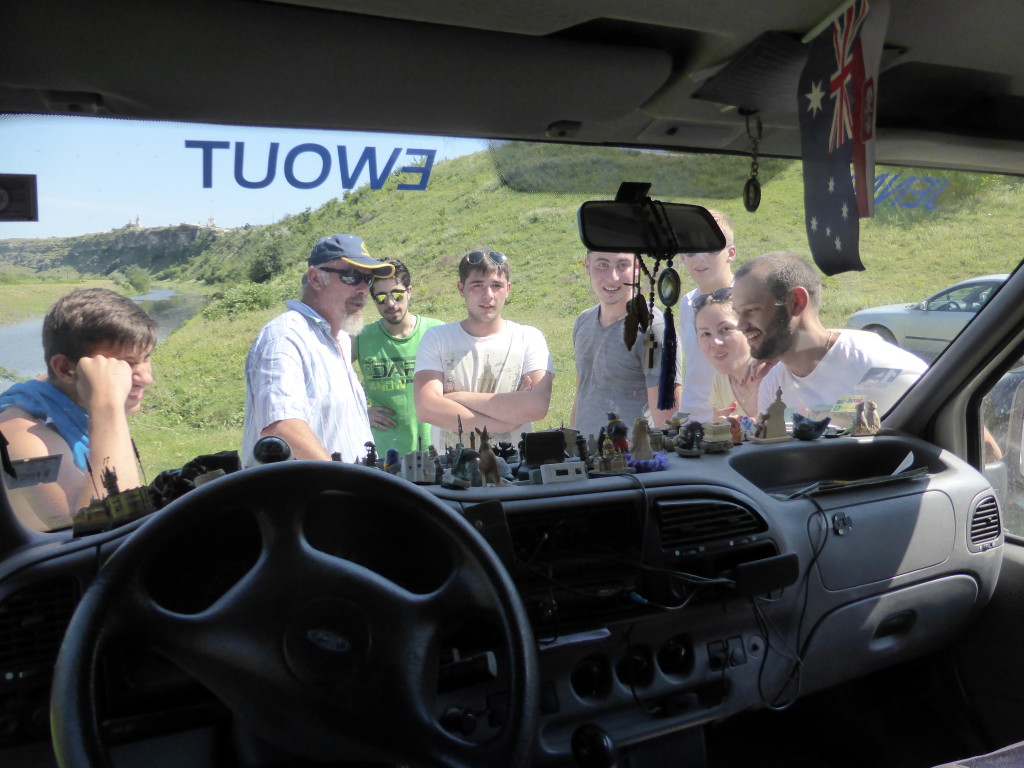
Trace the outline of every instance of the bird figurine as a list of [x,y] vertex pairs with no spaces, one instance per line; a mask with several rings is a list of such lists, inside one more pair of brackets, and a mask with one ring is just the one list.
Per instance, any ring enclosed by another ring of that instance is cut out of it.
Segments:
[[608,419],[606,432],[607,436],[612,442],[614,449],[625,453],[629,451],[629,445],[628,440],[629,428],[618,416],[615,412],[607,412]]
[[388,448],[385,455],[385,459],[383,468],[386,472],[397,475],[401,468],[401,460],[399,452],[396,448]]
[[797,439],[810,441],[819,438],[824,432],[831,419],[828,416],[820,420],[814,420],[794,411],[793,416],[793,421],[792,436]]

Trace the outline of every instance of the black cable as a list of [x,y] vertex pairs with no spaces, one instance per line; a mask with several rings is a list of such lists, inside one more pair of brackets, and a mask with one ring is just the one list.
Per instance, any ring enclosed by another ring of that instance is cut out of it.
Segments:
[[[802,643],[803,625],[809,604],[810,578],[811,572],[818,562],[828,542],[829,524],[827,514],[816,498],[809,493],[801,491],[795,498],[805,498],[813,504],[815,511],[809,516],[805,525],[809,539],[812,543],[812,556],[800,580],[800,588],[804,593],[796,630],[796,653],[785,643],[784,634],[773,625],[769,628],[770,617],[764,613],[756,600],[751,601],[759,628],[765,633],[766,650],[758,675],[758,690],[766,709],[781,710],[788,708],[798,699],[802,681],[803,662],[810,639]],[[782,656],[793,662],[786,677],[775,697],[769,702],[763,691],[763,677],[771,644],[771,640],[768,631],[774,628],[786,651]],[[824,537],[815,549],[815,537],[810,530],[811,522],[820,515]],[[780,705],[773,702],[793,683],[796,676],[796,691],[788,701]]]

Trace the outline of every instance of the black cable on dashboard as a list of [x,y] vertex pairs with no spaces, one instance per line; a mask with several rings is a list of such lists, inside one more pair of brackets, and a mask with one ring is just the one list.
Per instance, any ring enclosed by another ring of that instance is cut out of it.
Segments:
[[[766,650],[758,674],[758,689],[765,707],[774,710],[784,710],[791,706],[799,697],[801,684],[803,660],[807,649],[806,643],[801,643],[802,629],[809,603],[810,579],[811,573],[821,556],[828,542],[828,518],[824,509],[812,494],[810,488],[790,498],[805,498],[811,502],[815,508],[815,512],[809,516],[805,527],[811,542],[815,540],[810,528],[811,522],[820,515],[823,526],[824,537],[817,549],[812,542],[812,556],[800,581],[803,592],[803,599],[796,631],[796,652],[789,648],[782,633],[773,624],[769,628],[770,618],[763,611],[758,602],[761,598],[752,598],[751,602],[759,628],[765,633]],[[762,687],[764,673],[771,644],[768,629],[774,629],[787,652],[784,657],[792,660],[793,664],[775,698],[783,693],[796,676],[796,691],[790,699],[781,705],[767,700]]]

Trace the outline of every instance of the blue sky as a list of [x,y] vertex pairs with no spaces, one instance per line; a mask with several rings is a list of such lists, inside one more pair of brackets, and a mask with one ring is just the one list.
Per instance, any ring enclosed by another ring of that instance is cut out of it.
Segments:
[[[407,150],[436,150],[435,162],[486,148],[483,141],[433,137],[149,122],[73,117],[0,115],[0,174],[33,174],[37,175],[39,222],[0,222],[0,238],[71,236],[120,228],[138,215],[143,228],[182,223],[206,224],[212,215],[217,226],[232,227],[270,223],[343,195],[338,146],[344,147],[351,175],[362,156],[376,158],[378,176],[398,148],[394,169],[422,163],[425,157]],[[235,157],[242,142],[242,178],[251,184],[267,178],[272,143],[278,145],[273,181],[264,188],[246,188],[235,179]],[[186,148],[186,141],[228,143],[228,148]],[[327,174],[318,185],[301,190],[284,178],[286,163],[295,183],[311,185]],[[413,186],[423,179],[420,173],[404,174],[402,180]],[[365,184],[370,172],[366,164],[355,185]],[[212,186],[204,188],[204,159]]]

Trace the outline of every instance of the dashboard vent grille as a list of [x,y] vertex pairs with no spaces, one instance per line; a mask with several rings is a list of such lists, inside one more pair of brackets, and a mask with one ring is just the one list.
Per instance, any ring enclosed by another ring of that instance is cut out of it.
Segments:
[[767,525],[760,517],[750,510],[736,503],[722,500],[680,500],[655,502],[660,531],[662,549],[687,548],[718,540],[747,536],[767,531]]
[[0,679],[15,679],[32,670],[53,665],[65,632],[80,595],[78,582],[71,577],[37,583],[15,592],[0,604]]
[[996,498],[991,495],[981,500],[976,507],[972,516],[970,526],[970,544],[979,545],[997,539],[1001,532],[1000,514]]

